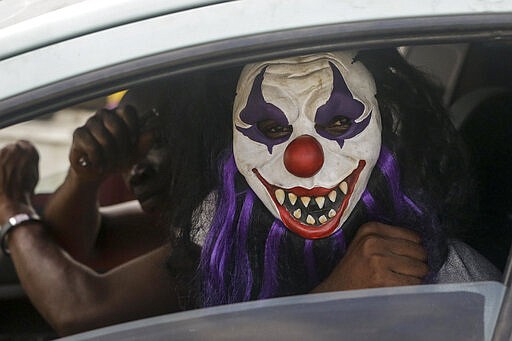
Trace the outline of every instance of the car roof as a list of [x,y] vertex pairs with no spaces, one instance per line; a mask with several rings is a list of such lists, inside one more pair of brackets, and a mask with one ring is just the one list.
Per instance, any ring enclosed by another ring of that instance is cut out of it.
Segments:
[[[49,95],[68,93],[75,101],[84,100],[115,90],[121,81],[130,86],[145,70],[150,78],[193,68],[200,64],[206,67],[229,57],[244,62],[257,58],[269,58],[279,55],[314,51],[304,47],[314,41],[316,50],[356,47],[379,44],[379,39],[386,39],[394,44],[410,43],[413,35],[418,34],[423,38],[426,33],[436,41],[450,36],[451,24],[457,22],[457,34],[473,34],[478,37],[486,30],[496,37],[512,35],[511,31],[502,30],[504,26],[512,27],[512,1],[476,0],[437,0],[417,1],[399,0],[377,1],[299,0],[233,1],[177,0],[173,1],[155,0],[150,5],[136,0],[83,0],[13,24],[0,29],[0,73],[3,77],[0,86],[0,126],[10,123],[38,110],[28,108],[29,102],[37,100],[40,108],[47,105]],[[62,106],[71,104],[72,100],[60,102]],[[11,117],[4,124],[2,115]],[[465,18],[459,22],[453,18]]]
[[[181,12],[200,7],[211,7],[225,1],[213,0],[154,0],[149,4],[135,0],[29,0],[21,2],[17,0],[3,0],[0,4],[0,12],[11,14],[0,20],[0,45],[4,47],[0,53],[0,60],[33,49],[82,35],[144,19],[177,12]],[[227,6],[225,15],[242,18],[244,26],[248,26],[251,34],[271,30],[346,22],[396,18],[412,18],[480,13],[495,13],[510,12],[512,8],[512,1],[476,0],[437,0],[415,1],[400,0],[378,1],[347,1],[325,0],[315,2],[304,0],[289,1],[273,0],[259,1],[243,0]],[[217,15],[216,10],[211,16]]]
[[0,28],[2,28],[13,25],[18,23],[50,12],[85,0],[27,0],[23,1],[11,0],[3,0],[0,4],[0,12],[7,14],[0,18]]
[[215,3],[222,2],[218,0],[153,0],[150,5],[142,1],[122,0],[30,0],[22,2],[18,0],[3,0],[0,4],[0,13],[11,13],[0,21],[0,42],[4,48],[0,52],[0,60],[5,58],[40,47],[86,34],[148,18],[180,11]]

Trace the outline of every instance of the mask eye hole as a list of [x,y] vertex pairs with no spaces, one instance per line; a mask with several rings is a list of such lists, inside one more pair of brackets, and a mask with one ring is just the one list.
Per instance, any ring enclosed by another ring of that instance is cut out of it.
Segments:
[[257,127],[263,135],[264,134],[267,138],[274,139],[278,139],[285,138],[291,135],[293,129],[291,125],[283,125],[274,120],[268,119],[270,120],[263,120],[256,123]]
[[322,130],[326,132],[330,135],[334,137],[338,137],[342,135],[349,130],[353,122],[349,118],[339,115],[334,117],[331,121],[324,125],[317,124],[316,126],[317,130]]

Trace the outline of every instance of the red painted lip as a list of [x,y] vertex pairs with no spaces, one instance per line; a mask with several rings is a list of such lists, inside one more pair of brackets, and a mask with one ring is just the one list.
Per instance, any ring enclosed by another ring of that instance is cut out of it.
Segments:
[[275,195],[275,191],[281,189],[288,193],[292,193],[299,197],[313,197],[326,196],[338,187],[339,184],[331,188],[315,187],[311,189],[307,189],[302,187],[294,187],[286,189],[268,183],[255,168],[253,171],[267,190],[278,209],[282,221],[288,229],[306,239],[319,239],[329,237],[337,228],[342,215],[348,205],[350,199],[361,172],[364,168],[366,164],[365,160],[360,160],[356,169],[340,183],[347,182],[348,186],[348,190],[336,212],[336,215],[324,223],[317,225],[307,225],[292,216],[291,212],[277,201]]

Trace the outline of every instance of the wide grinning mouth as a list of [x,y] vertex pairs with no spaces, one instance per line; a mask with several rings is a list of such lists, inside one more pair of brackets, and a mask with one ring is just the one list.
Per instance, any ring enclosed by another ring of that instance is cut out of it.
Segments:
[[352,194],[360,174],[365,165],[365,160],[360,160],[356,169],[348,176],[332,188],[317,187],[310,189],[306,189],[301,187],[283,188],[268,183],[255,168],[253,171],[266,188],[272,199],[278,208],[283,223],[291,230],[306,238],[315,239],[327,237],[335,231]]

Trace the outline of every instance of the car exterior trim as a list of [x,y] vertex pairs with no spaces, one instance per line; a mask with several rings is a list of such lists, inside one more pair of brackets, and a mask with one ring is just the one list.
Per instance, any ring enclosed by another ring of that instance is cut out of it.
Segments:
[[[512,36],[512,14],[490,15],[478,15],[407,19],[401,19],[317,26],[225,40],[161,53],[118,63],[40,86],[2,100],[0,100],[0,127],[18,122],[85,100],[142,82],[178,73],[210,67],[247,63],[259,59],[265,59],[288,55],[338,49],[346,49],[369,48],[422,43],[428,44],[486,39],[501,39]],[[59,97],[58,103],[54,102]]]

